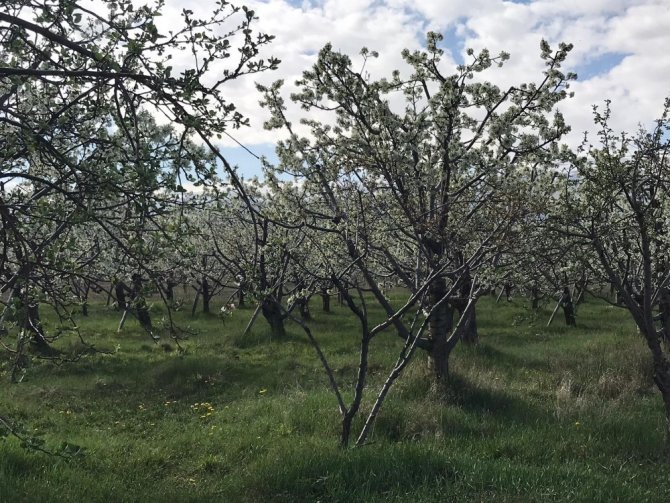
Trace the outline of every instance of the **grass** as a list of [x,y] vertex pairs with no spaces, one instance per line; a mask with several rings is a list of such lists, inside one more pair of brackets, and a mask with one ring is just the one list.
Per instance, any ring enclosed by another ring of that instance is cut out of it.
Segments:
[[[121,335],[115,333],[119,314],[97,304],[81,325],[85,338],[110,354],[91,354],[78,362],[59,366],[36,360],[20,385],[9,385],[9,361],[0,362],[0,401],[3,413],[43,436],[48,447],[65,440],[85,447],[85,454],[70,461],[22,449],[15,439],[0,440],[0,501],[227,501],[234,502],[359,501],[374,502],[491,501],[670,501],[670,457],[664,443],[662,403],[652,384],[649,357],[626,312],[592,301],[580,306],[577,330],[562,326],[558,319],[547,329],[548,309],[533,314],[519,298],[510,303],[484,298],[477,308],[481,342],[475,347],[458,346],[452,358],[452,383],[445,396],[432,389],[424,355],[420,353],[392,390],[376,424],[371,445],[347,450],[338,449],[339,413],[318,360],[298,326],[289,325],[286,341],[271,341],[262,318],[248,336],[240,337],[252,310],[239,310],[224,324],[215,316],[179,314],[179,321],[199,331],[178,349],[171,340],[155,346],[132,318]],[[311,326],[346,390],[355,378],[357,327],[354,319],[341,307],[326,315],[313,305]],[[364,413],[393,363],[401,340],[388,333],[373,341],[370,379]],[[75,347],[73,339],[57,342],[63,351]]]

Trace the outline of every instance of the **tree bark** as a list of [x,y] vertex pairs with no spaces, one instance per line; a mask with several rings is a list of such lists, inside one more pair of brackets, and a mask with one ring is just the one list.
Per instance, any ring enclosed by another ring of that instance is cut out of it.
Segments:
[[342,420],[341,447],[347,447],[350,439],[351,427],[353,420],[359,411],[365,389],[368,367],[369,346],[370,342],[369,334],[366,332],[362,337],[359,359],[359,365],[354,396],[351,406],[344,414]]
[[661,325],[660,332],[661,339],[666,348],[670,350],[670,289],[666,288],[662,288],[660,291],[659,300],[659,317]]
[[662,395],[665,409],[666,421],[666,440],[670,445],[670,364],[665,358],[664,361],[658,365],[654,364],[654,380]]
[[85,280],[80,292],[81,307],[82,311],[82,316],[88,317],[89,311],[88,299],[90,292],[90,282]]
[[274,339],[283,339],[286,335],[284,323],[284,319],[281,308],[274,299],[267,298],[263,301],[262,308],[262,313],[269,325],[271,330],[271,337]]
[[653,379],[662,396],[665,410],[666,422],[666,440],[670,446],[670,362],[664,353],[661,344],[659,335],[656,331],[652,321],[642,325],[638,323],[640,330],[644,336],[648,346],[651,350],[653,361]]
[[177,283],[170,279],[168,279],[165,284],[166,301],[167,300],[171,304],[174,300],[174,287],[177,286]]
[[117,301],[117,310],[121,310],[125,311],[127,304],[126,292],[128,288],[123,281],[120,280],[115,283],[114,289]]
[[210,313],[210,303],[212,295],[211,294],[209,283],[206,277],[203,277],[201,284],[201,290],[203,302],[203,313],[208,314]]
[[535,310],[539,309],[541,299],[541,295],[539,289],[535,284],[531,288],[531,307],[534,311]]
[[326,291],[328,290],[324,290],[321,292],[322,304],[322,308],[323,312],[331,312],[330,305],[330,294]]
[[[477,344],[479,341],[477,326],[476,313],[476,306],[472,307],[466,315],[466,319],[464,321],[465,325],[461,337],[464,343],[471,345]],[[465,307],[459,309],[459,314],[463,314]]]
[[309,301],[307,298],[303,298],[298,301],[298,303],[299,311],[302,319],[305,321],[308,321],[312,319],[311,314],[309,310]]
[[193,303],[191,311],[191,317],[194,317],[197,309],[197,307],[201,292],[201,289],[200,284],[196,290],[196,292],[195,297]]
[[24,321],[24,329],[28,332],[32,334],[31,343],[36,347],[42,349],[49,347],[49,345],[43,334],[39,310],[39,304],[30,300],[25,304],[26,314]]
[[511,294],[514,287],[514,285],[510,283],[506,283],[504,287],[506,298],[506,299],[509,303],[511,300]]
[[[429,323],[429,337],[432,342],[432,347],[429,353],[429,365],[433,372],[438,383],[445,383],[448,378],[449,370],[449,357],[451,350],[447,342],[449,334],[453,328],[453,308],[447,302],[443,302],[433,313]],[[443,278],[436,278],[429,287],[429,305],[432,306],[437,304],[447,293],[446,280]]]
[[[466,317],[463,321],[464,325],[461,334],[461,338],[465,344],[476,344],[479,342],[476,317],[476,306],[471,306],[470,310],[467,312]],[[473,285],[470,275],[466,273],[463,283],[459,290],[460,297],[454,304],[460,315],[463,315],[468,305],[468,298]]]
[[575,308],[569,288],[565,286],[563,293],[561,304],[563,308],[566,324],[568,326],[576,326],[576,317]]

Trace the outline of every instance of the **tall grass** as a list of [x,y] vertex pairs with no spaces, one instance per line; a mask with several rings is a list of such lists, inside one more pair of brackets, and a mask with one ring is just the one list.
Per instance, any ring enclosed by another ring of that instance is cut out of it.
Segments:
[[[0,441],[0,502],[9,501],[367,501],[670,501],[670,459],[664,444],[662,406],[651,381],[650,363],[643,343],[625,312],[592,301],[580,306],[577,329],[562,327],[558,320],[547,329],[548,309],[533,314],[522,299],[499,303],[487,298],[478,307],[481,344],[473,347],[459,346],[453,355],[451,385],[446,394],[434,391],[423,355],[419,353],[388,398],[375,427],[371,445],[345,451],[338,447],[339,415],[318,360],[298,326],[289,325],[286,341],[272,341],[261,318],[248,336],[241,336],[252,310],[241,309],[223,323],[219,317],[178,313],[178,321],[198,331],[179,347],[169,339],[155,345],[132,318],[122,334],[116,334],[118,313],[94,304],[90,317],[80,322],[85,338],[107,353],[92,354],[75,363],[61,365],[35,360],[23,383],[11,386],[8,381],[9,359],[0,362],[0,400],[3,412],[35,433],[43,433],[48,447],[66,441],[85,447],[85,454],[69,461],[22,449],[14,438]],[[356,378],[358,325],[343,307],[327,315],[314,304],[312,328],[345,388]],[[401,341],[390,332],[374,340],[365,412],[390,368]],[[57,343],[63,351],[75,350],[76,342],[66,339]]]

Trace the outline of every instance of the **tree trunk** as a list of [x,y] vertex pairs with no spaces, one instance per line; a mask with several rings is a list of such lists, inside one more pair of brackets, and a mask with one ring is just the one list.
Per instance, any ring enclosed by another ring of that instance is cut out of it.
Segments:
[[202,287],[198,286],[193,303],[191,311],[191,317],[194,317],[196,312],[199,299],[201,292],[201,288]]
[[[463,322],[465,325],[461,337],[464,343],[471,345],[479,343],[476,316],[476,306],[473,306],[470,310],[466,316],[466,318]],[[463,315],[462,314],[466,307],[459,307],[459,314]]]
[[331,312],[330,307],[330,294],[326,291],[328,290],[323,290],[321,294],[322,302],[322,308],[323,312]]
[[210,302],[212,297],[208,281],[206,277],[203,277],[201,285],[201,289],[203,302],[203,313],[208,314],[210,313]]
[[343,416],[342,423],[342,427],[340,439],[340,446],[343,448],[347,448],[351,434],[351,427],[354,416],[348,413]]
[[271,330],[271,337],[274,339],[284,339],[286,334],[284,324],[284,318],[280,307],[275,300],[267,298],[263,301],[262,308],[262,313],[269,325]]
[[117,310],[125,311],[127,306],[127,300],[126,295],[127,287],[124,282],[119,280],[116,284],[114,288],[117,301]]
[[641,332],[644,336],[648,346],[652,353],[654,374],[653,379],[657,387],[661,393],[664,404],[666,419],[666,440],[670,446],[670,362],[666,354],[664,354],[661,344],[660,338],[654,326],[653,321],[646,323],[638,323]]
[[312,319],[311,314],[309,310],[309,299],[305,298],[301,298],[298,302],[299,311],[302,319],[305,321],[308,321]]
[[575,309],[570,292],[569,288],[565,287],[563,292],[563,296],[561,302],[563,308],[566,324],[568,326],[576,326],[576,316]]
[[171,304],[174,300],[174,288],[176,285],[176,283],[170,280],[168,280],[165,285],[166,300]]
[[31,340],[31,344],[38,348],[43,349],[50,346],[44,337],[41,322],[39,311],[39,303],[28,301],[26,307],[26,315],[24,319],[24,329],[32,334]]
[[540,292],[538,287],[534,285],[534,286],[531,287],[531,306],[533,310],[535,310],[539,309],[541,298]]
[[514,285],[510,283],[506,283],[504,287],[506,297],[506,301],[511,302],[511,294],[514,287]]
[[140,324],[152,337],[154,337],[152,323],[147,304],[144,298],[141,297],[136,300],[136,307],[137,317]]
[[654,365],[654,380],[658,388],[661,392],[665,408],[666,422],[666,441],[670,446],[670,365],[666,359],[663,365],[658,366]]
[[[432,342],[432,347],[429,353],[429,365],[433,372],[438,383],[445,383],[448,378],[449,370],[448,361],[451,350],[447,342],[450,333],[453,327],[453,309],[445,300],[439,307],[435,309],[429,323],[429,337]],[[447,293],[446,282],[444,278],[436,278],[429,287],[429,306],[435,306]]]
[[660,333],[662,341],[666,348],[670,350],[670,289],[664,288],[660,290],[659,303],[659,311],[660,309],[659,317],[661,325]]
[[[463,321],[464,325],[461,332],[461,338],[465,344],[477,344],[479,340],[478,337],[475,306],[472,306],[466,315],[466,317]],[[469,302],[469,296],[473,286],[472,280],[468,272],[466,274],[459,290],[459,299],[454,302],[454,306],[458,311],[461,316],[464,314]]]
[[238,307],[240,307],[240,308],[245,306],[245,293],[241,286],[238,290]]
[[81,302],[82,315],[86,317],[89,315],[88,303],[88,299],[90,292],[91,285],[89,281],[85,281],[83,286],[82,291],[80,296]]

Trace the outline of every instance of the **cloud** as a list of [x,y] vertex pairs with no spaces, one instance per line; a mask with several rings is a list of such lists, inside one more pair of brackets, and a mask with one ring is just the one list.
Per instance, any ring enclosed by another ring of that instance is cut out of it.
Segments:
[[[348,54],[359,64],[358,51],[364,46],[380,52],[380,58],[365,67],[374,77],[387,76],[404,66],[400,54],[403,48],[420,49],[428,29],[445,32],[455,57],[446,56],[444,68],[454,68],[466,47],[488,48],[494,53],[505,50],[513,56],[503,69],[489,72],[486,76],[501,86],[539,79],[543,68],[539,55],[539,43],[544,37],[555,47],[561,40],[576,44],[564,69],[581,71],[585,78],[574,84],[575,98],[560,105],[574,131],[569,140],[574,146],[581,138],[581,131],[592,129],[591,106],[612,98],[614,128],[632,130],[640,123],[648,124],[660,113],[664,98],[669,94],[670,47],[670,11],[665,0],[540,0],[524,2],[489,0],[309,0],[302,1],[272,0],[247,0],[246,5],[254,10],[259,18],[255,29],[275,35],[275,41],[263,51],[263,56],[274,55],[282,60],[279,71],[247,77],[231,83],[227,89],[230,99],[251,121],[251,127],[230,132],[248,147],[273,143],[278,133],[264,131],[262,126],[267,114],[258,107],[259,96],[254,87],[255,80],[265,83],[281,78],[286,81],[289,92],[293,82],[315,62],[317,53],[327,41],[335,48]],[[172,9],[163,21],[168,21],[184,7],[204,14],[210,3],[192,0],[167,0]]]

